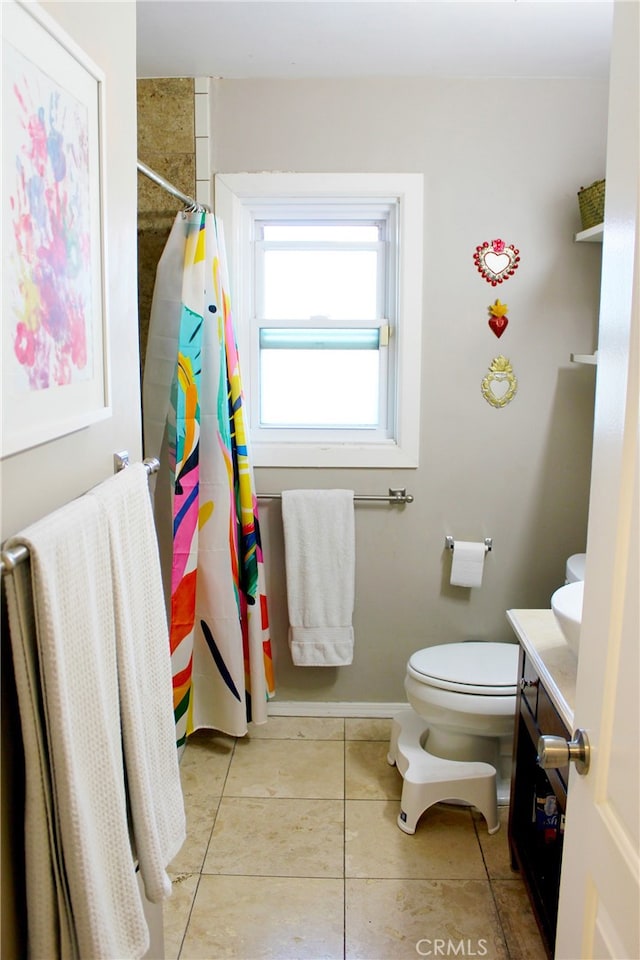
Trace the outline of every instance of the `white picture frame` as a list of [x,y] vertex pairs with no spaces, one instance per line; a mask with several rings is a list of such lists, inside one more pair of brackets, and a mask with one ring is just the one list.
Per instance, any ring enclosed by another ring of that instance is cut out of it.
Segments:
[[3,273],[0,351],[2,378],[2,427],[0,454],[3,458],[79,430],[111,415],[107,321],[104,204],[104,114],[105,80],[102,72],[48,14],[36,5],[4,0],[2,14],[2,203]]

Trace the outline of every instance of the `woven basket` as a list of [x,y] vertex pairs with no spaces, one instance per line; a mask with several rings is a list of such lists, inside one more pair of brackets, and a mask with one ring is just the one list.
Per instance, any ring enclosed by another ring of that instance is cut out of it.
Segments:
[[605,180],[603,179],[594,182],[589,186],[580,190],[577,194],[583,231],[604,222],[605,188]]

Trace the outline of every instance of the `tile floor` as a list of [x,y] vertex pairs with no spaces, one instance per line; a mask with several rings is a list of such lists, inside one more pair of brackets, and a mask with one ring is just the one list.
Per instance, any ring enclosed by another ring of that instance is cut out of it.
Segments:
[[483,817],[467,808],[439,805],[424,813],[413,836],[405,835],[396,825],[402,781],[398,772],[386,762],[390,725],[388,720],[273,718],[241,740],[207,731],[190,737],[180,766],[189,828],[186,842],[170,869],[174,891],[164,910],[166,960],[338,960],[392,960],[425,956],[483,957],[487,960],[544,960],[545,954],[522,882],[510,867],[507,844],[506,810],[502,811],[503,825],[497,834],[489,837]]

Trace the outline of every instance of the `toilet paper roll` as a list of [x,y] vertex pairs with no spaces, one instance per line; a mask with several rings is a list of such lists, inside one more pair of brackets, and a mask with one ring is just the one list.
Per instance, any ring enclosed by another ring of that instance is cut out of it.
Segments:
[[486,547],[484,542],[469,542],[455,540],[454,544],[450,583],[457,586],[472,587],[481,587]]

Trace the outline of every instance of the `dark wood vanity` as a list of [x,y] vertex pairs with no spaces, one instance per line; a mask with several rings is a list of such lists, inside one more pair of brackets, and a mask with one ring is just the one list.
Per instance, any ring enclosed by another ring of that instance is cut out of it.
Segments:
[[568,647],[555,621],[552,611],[528,611],[512,610],[506,614],[520,642],[519,674],[509,820],[509,845],[513,868],[521,871],[548,954],[552,959],[555,938],[569,767],[543,770],[537,765],[537,747],[539,736],[549,734],[571,740],[577,660]]

